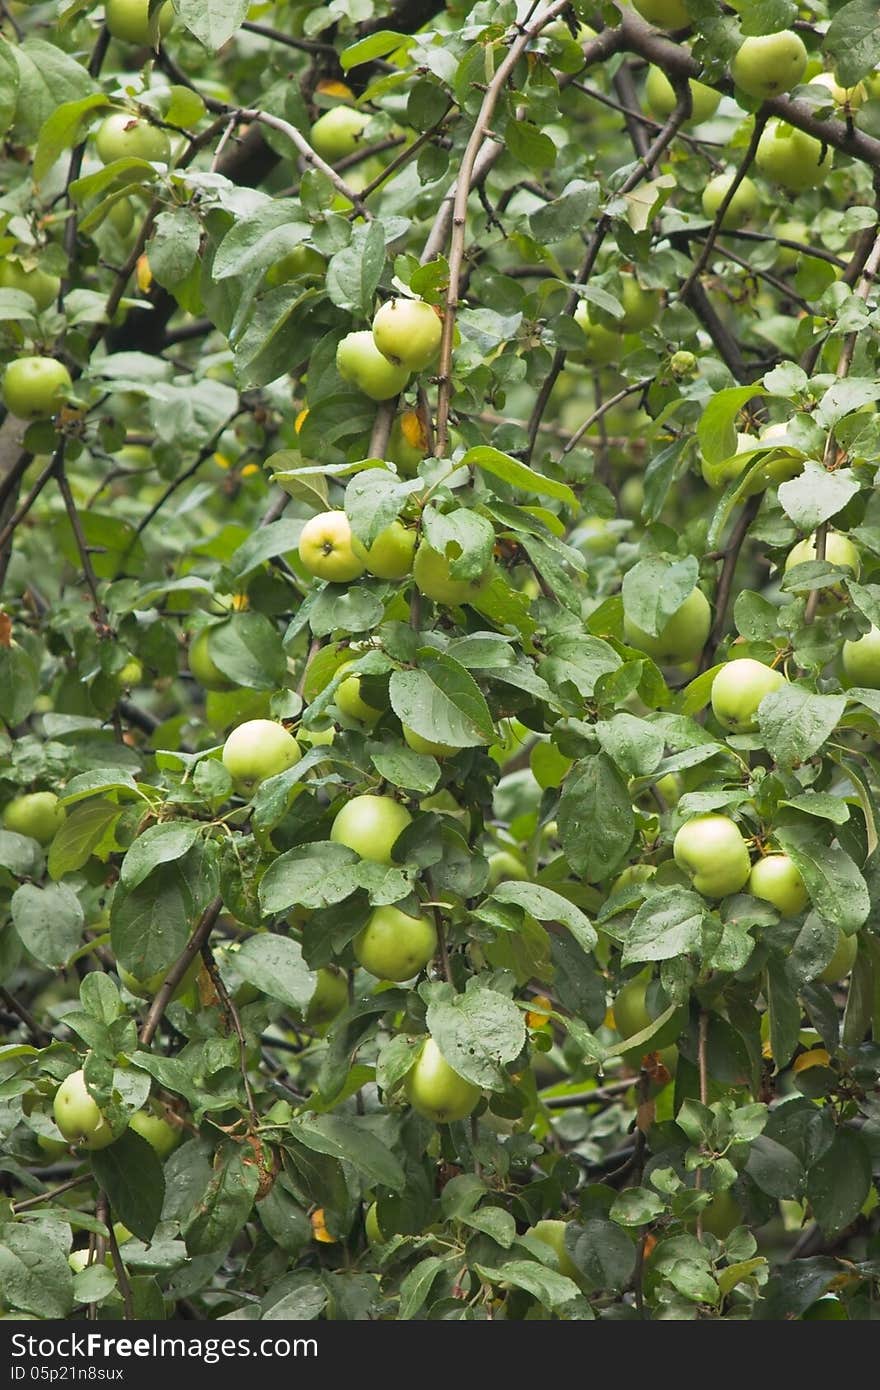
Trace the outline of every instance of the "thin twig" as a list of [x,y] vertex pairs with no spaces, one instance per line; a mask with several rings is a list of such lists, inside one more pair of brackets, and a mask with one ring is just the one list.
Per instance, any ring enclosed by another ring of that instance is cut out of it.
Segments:
[[118,1287],[122,1296],[125,1320],[134,1321],[134,1311],[132,1290],[126,1269],[121,1257],[118,1240],[113,1225],[109,1199],[104,1192],[101,1196],[106,1206],[106,1215],[105,1224],[107,1225],[109,1249]]
[[739,554],[749,529],[757,514],[763,496],[759,493],[749,498],[744,505],[725,548],[722,569],[715,592],[715,619],[708,639],[701,654],[700,670],[704,671],[712,665],[716,650],[723,636],[726,625],[726,614]]
[[568,453],[576,447],[585,433],[609,411],[623,400],[634,394],[644,391],[652,384],[654,377],[642,378],[639,382],[621,389],[615,394],[599,404],[589,417],[581,424],[568,440],[561,451],[560,459],[564,458]]
[[756,115],[752,135],[744,155],[733,176],[718,208],[700,253],[679,292],[680,298],[686,301],[691,286],[698,281],[711,256],[715,241],[722,228],[723,221],[739,188],[743,182],[753,162],[768,118],[761,109]]
[[24,1024],[35,1041],[40,1045],[44,1045],[52,1041],[52,1034],[41,1026],[27,1008],[5,987],[0,987],[0,998],[5,1004]]
[[33,1209],[91,1181],[93,1177],[92,1172],[82,1173],[43,1193],[12,1204],[12,1211],[16,1215],[27,1210]]
[[139,1036],[140,1045],[146,1048],[150,1045],[167,1006],[190,965],[208,939],[222,908],[222,897],[216,896],[205,910],[190,940],[166,976],[162,986],[154,998]]
[[240,1060],[240,1067],[252,1129],[256,1129],[259,1123],[259,1118],[248,1072],[247,1061],[247,1042],[238,1011],[222,979],[209,943],[206,939],[201,948],[201,956],[221,1003],[221,1007],[229,1020],[238,1040]]

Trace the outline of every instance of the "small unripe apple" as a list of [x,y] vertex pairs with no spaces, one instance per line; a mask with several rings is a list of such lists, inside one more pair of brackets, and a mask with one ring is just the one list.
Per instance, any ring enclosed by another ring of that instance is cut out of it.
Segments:
[[378,1204],[374,1201],[368,1207],[365,1215],[364,1224],[365,1234],[368,1244],[372,1247],[385,1243],[385,1239],[378,1220]]
[[404,740],[411,749],[418,753],[429,755],[441,760],[459,753],[460,749],[443,743],[426,739],[404,724],[402,728]]
[[566,1221],[559,1219],[542,1219],[527,1230],[526,1234],[539,1240],[551,1248],[557,1256],[558,1271],[562,1275],[576,1282],[580,1280],[580,1273],[567,1250],[565,1244]]
[[401,475],[408,478],[414,476],[428,452],[428,436],[425,423],[419,411],[409,410],[396,415],[386,451],[386,459],[395,465]]
[[95,135],[95,149],[102,163],[107,164],[123,158],[136,158],[150,162],[169,163],[171,148],[168,134],[162,129],[125,111],[114,111],[102,121]]
[[228,691],[235,688],[235,683],[226,676],[216,664],[210,654],[209,645],[211,628],[205,627],[192,640],[189,649],[189,668],[193,678],[207,691]]
[[693,818],[681,827],[675,837],[673,849],[675,861],[688,875],[697,891],[710,898],[722,898],[741,890],[749,878],[751,867],[747,846],[736,823],[727,816],[708,814]]
[[[139,46],[150,44],[149,0],[105,0],[104,12],[106,25],[113,37],[124,42]],[[160,38],[168,32],[174,22],[174,12],[172,4],[168,0],[159,11],[158,31]]]
[[809,898],[800,873],[788,855],[783,853],[774,853],[759,859],[752,868],[747,889],[752,895],[770,903],[785,917],[797,917],[808,904]]
[[393,906],[380,906],[372,912],[365,926],[353,940],[354,956],[364,968],[379,979],[400,982],[411,979],[429,963],[437,950],[437,933],[432,921],[424,915],[413,916]]
[[703,1231],[709,1233],[719,1240],[724,1241],[738,1225],[742,1224],[743,1212],[728,1188],[714,1195],[711,1200],[703,1209],[701,1215],[701,1226]]
[[574,320],[583,331],[585,340],[584,355],[587,362],[593,365],[605,365],[619,360],[621,353],[621,336],[619,332],[600,324],[591,316],[590,307],[586,300],[581,299],[573,314]]
[[809,84],[813,86],[818,85],[826,88],[833,103],[842,109],[843,113],[852,113],[858,110],[868,98],[868,94],[864,84],[860,82],[854,86],[846,88],[838,83],[833,73],[823,72],[809,78]]
[[419,372],[433,364],[439,353],[442,335],[442,320],[430,305],[420,300],[397,298],[388,301],[380,307],[373,320],[372,331],[375,344],[379,351],[394,364],[411,372]]
[[411,822],[411,816],[405,807],[387,796],[361,795],[352,799],[339,811],[332,825],[330,839],[334,842],[345,845],[365,859],[388,865],[392,864],[392,850],[396,841]]
[[788,684],[785,677],[781,672],[749,658],[739,658],[725,664],[714,678],[711,690],[712,709],[720,724],[729,731],[740,733],[753,732],[758,726],[757,711],[764,697]]
[[[361,681],[359,675],[352,675],[342,680],[336,690],[335,703],[341,712],[368,725],[373,725],[383,712],[368,703],[361,696]],[[355,664],[353,661],[345,663],[337,669],[340,674]]]
[[624,634],[628,644],[644,652],[658,662],[678,665],[698,657],[708,637],[711,624],[711,608],[702,591],[696,587],[671,617],[657,636],[653,636],[643,631],[624,615]]
[[858,937],[854,934],[847,935],[840,931],[836,948],[831,958],[819,975],[818,979],[827,984],[834,984],[842,980],[851,973],[858,953]]
[[[861,568],[859,552],[849,538],[838,532],[828,532],[826,536],[825,562],[851,571],[854,578],[858,579]],[[788,554],[784,563],[785,574],[797,567],[817,560],[817,553],[815,536],[810,536],[797,543]],[[832,613],[839,608],[844,596],[841,590],[832,585],[819,590],[818,611],[823,614]]]
[[774,120],[768,123],[760,139],[756,155],[757,166],[764,175],[789,191],[798,192],[817,187],[823,182],[833,165],[833,150],[805,132],[791,127],[784,127],[782,122]]
[[800,37],[790,29],[771,34],[748,37],[742,43],[731,64],[731,72],[735,85],[755,99],[762,100],[788,92],[801,81],[807,66],[807,51]]
[[134,1113],[129,1122],[129,1128],[139,1134],[153,1149],[161,1161],[168,1157],[180,1143],[183,1136],[182,1129],[174,1127],[160,1114],[151,1109],[145,1108]]
[[87,1088],[83,1071],[79,1070],[70,1074],[60,1085],[54,1099],[53,1112],[56,1125],[67,1141],[90,1150],[100,1150],[114,1142],[114,1136],[101,1110]]
[[325,257],[313,247],[299,245],[282,257],[266,272],[265,279],[267,285],[274,287],[305,276],[324,276],[327,264]]
[[594,306],[592,312],[597,325],[619,333],[630,333],[641,332],[653,324],[659,316],[662,306],[662,291],[643,288],[633,274],[625,272],[621,276],[621,302],[623,309],[623,315],[620,319]]
[[634,7],[650,23],[666,29],[678,29],[688,27],[693,23],[691,16],[682,0],[634,0]]
[[265,719],[255,719],[242,724],[231,732],[224,745],[221,759],[241,795],[252,796],[262,781],[286,770],[296,764],[301,758],[301,751],[294,737],[278,722]]
[[480,1088],[465,1079],[448,1064],[433,1038],[427,1037],[416,1060],[405,1079],[404,1088],[407,1099],[416,1111],[437,1123],[449,1123],[466,1118],[475,1108],[481,1097]]
[[845,673],[851,685],[871,689],[880,689],[880,629],[872,626],[868,633],[858,639],[844,642],[842,652],[842,662]]
[[353,153],[361,144],[365,128],[369,125],[371,116],[346,105],[341,105],[332,108],[317,119],[310,129],[310,145],[320,157],[331,164]]
[[[644,92],[647,105],[652,114],[660,121],[664,121],[673,113],[678,101],[674,87],[661,68],[651,65],[648,71]],[[691,115],[684,124],[688,126],[698,125],[713,115],[720,103],[720,94],[707,85],[695,80],[689,80],[692,109]]]
[[[726,230],[734,230],[740,228],[754,216],[760,206],[760,196],[754,182],[746,175],[739,184],[724,214],[721,226]],[[720,208],[735,177],[734,172],[722,172],[710,179],[703,191],[701,202],[704,217],[714,219]]]
[[406,387],[410,374],[407,368],[395,365],[378,350],[370,329],[350,333],[339,343],[336,356],[336,364],[339,374],[373,400],[382,401],[395,397]]
[[67,813],[55,793],[47,792],[27,793],[14,798],[4,808],[2,820],[5,829],[37,840],[42,845],[47,845],[55,836],[65,822]]
[[54,416],[64,403],[72,391],[72,380],[65,364],[48,357],[29,356],[18,358],[10,362],[5,370],[2,383],[2,399],[10,413],[20,419],[33,419]]
[[528,872],[523,861],[510,851],[501,849],[488,856],[489,872],[487,886],[489,890],[493,889],[503,882],[512,881],[523,881],[528,879]]
[[305,1021],[310,1026],[320,1028],[331,1022],[348,1005],[348,980],[344,972],[335,966],[318,968],[315,988],[305,1013]]
[[388,580],[402,579],[412,571],[417,536],[415,530],[404,526],[399,520],[395,520],[380,532],[368,548],[356,537],[352,536],[352,548],[355,555],[364,565],[367,571],[375,577]]
[[611,886],[611,892],[614,893],[650,881],[656,874],[656,866],[647,864],[634,864],[628,866],[615,878]]
[[321,513],[307,521],[302,530],[299,542],[299,557],[306,569],[316,577],[335,583],[347,583],[362,576],[365,570],[365,563],[355,552],[353,535],[348,517],[343,510],[334,510]]
[[423,595],[440,604],[458,606],[478,596],[488,582],[489,569],[475,579],[454,579],[450,571],[450,562],[445,555],[433,549],[427,542],[423,541],[417,549],[413,566],[413,573],[417,587]]
[[0,262],[0,289],[16,290],[30,295],[41,313],[57,300],[61,283],[59,277],[48,273],[38,266],[27,270],[19,261],[8,258]]

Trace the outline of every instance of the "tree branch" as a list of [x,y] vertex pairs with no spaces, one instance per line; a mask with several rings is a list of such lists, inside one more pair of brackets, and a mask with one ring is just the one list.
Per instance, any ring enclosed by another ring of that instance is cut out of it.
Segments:
[[161,988],[154,998],[139,1036],[140,1045],[146,1048],[150,1045],[169,1002],[191,963],[201,951],[203,945],[208,939],[222,908],[222,897],[216,896],[205,910],[200,921],[188,943],[168,973]]

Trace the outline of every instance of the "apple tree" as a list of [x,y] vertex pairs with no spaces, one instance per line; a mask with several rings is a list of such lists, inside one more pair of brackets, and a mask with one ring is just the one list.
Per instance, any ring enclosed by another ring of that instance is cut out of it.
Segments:
[[0,721],[1,1301],[9,1318],[650,1319],[866,1319],[875,1315],[878,1256],[880,557],[879,271],[880,37],[869,1],[732,0],[480,1],[8,0],[0,6]]

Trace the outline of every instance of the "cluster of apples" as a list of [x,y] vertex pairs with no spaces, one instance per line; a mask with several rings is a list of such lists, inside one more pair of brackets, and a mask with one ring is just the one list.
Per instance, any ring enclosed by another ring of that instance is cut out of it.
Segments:
[[405,389],[413,372],[421,372],[436,363],[442,340],[442,320],[433,307],[422,300],[395,298],[382,305],[375,315],[371,329],[351,332],[342,339],[337,349],[336,364],[341,376],[375,401],[390,400]]
[[[71,1144],[94,1152],[107,1147],[120,1137],[119,1131],[111,1127],[104,1113],[89,1090],[83,1069],[68,1074],[55,1093],[53,1105],[54,1121],[64,1140],[50,1140],[42,1146],[49,1153],[49,1143],[56,1146],[56,1155]],[[181,1128],[170,1123],[158,1106],[147,1106],[133,1113],[124,1128],[129,1128],[140,1135],[153,1148],[160,1160],[164,1160],[178,1145],[182,1137]]]

